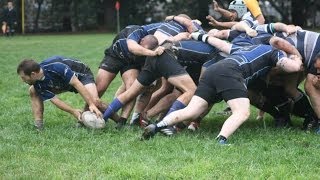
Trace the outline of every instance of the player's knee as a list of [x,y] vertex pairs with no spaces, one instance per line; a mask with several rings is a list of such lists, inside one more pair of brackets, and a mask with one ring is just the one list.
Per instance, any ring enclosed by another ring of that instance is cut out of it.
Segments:
[[237,116],[238,120],[243,121],[247,120],[248,119],[250,115],[250,111],[249,108],[241,107],[243,108],[240,108],[236,110],[233,112],[232,113],[232,114]]

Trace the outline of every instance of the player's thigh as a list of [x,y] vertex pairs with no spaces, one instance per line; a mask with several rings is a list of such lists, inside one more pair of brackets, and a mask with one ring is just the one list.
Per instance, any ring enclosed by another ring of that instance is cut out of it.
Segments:
[[122,79],[126,87],[127,90],[133,83],[137,78],[138,74],[139,74],[139,70],[137,69],[130,69],[126,71],[122,74]]
[[194,82],[191,77],[187,74],[184,74],[182,75],[170,77],[168,79],[169,83],[173,85],[179,89],[180,90],[184,92],[190,91],[194,92],[196,88],[196,86]]

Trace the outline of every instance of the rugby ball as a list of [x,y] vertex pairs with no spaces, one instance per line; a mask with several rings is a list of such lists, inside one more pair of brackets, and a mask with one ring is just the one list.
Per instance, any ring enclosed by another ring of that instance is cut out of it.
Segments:
[[87,127],[91,129],[103,129],[105,127],[105,123],[104,119],[97,117],[98,116],[94,113],[90,111],[86,111],[82,113],[81,116],[82,123]]

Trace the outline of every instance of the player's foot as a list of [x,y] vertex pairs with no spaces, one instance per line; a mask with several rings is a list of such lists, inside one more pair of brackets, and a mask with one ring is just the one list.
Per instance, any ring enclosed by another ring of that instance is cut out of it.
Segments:
[[193,122],[195,121],[191,122],[187,129],[194,132],[195,131],[199,129],[200,125],[198,122]]
[[275,120],[275,127],[278,128],[286,128],[291,126],[291,121],[290,117],[279,117],[281,118],[277,118],[273,119]]
[[226,146],[224,145],[230,146],[228,145],[232,145],[227,142],[227,138],[221,135],[219,135],[216,139],[218,143],[218,144]]
[[127,121],[127,119],[122,117],[121,117],[117,123],[116,128],[117,129],[122,129],[125,125]]
[[146,127],[145,128],[141,138],[143,140],[148,140],[154,136],[157,132],[156,128],[157,130],[157,128],[155,124],[151,124]]
[[319,122],[317,118],[316,118],[308,117],[310,118],[306,118],[304,122],[303,129],[307,131],[308,132],[310,132],[314,129],[319,129]]
[[217,112],[218,115],[221,115],[228,116],[232,114],[232,112],[230,107],[225,108],[223,111],[220,112]]
[[177,133],[177,129],[174,127],[171,126],[164,128],[159,131],[166,136],[172,136],[172,135]]
[[139,113],[137,118],[134,119],[130,121],[130,125],[132,126],[133,125],[141,126],[139,127],[143,128],[147,127],[150,123],[150,122],[145,116],[144,117],[142,113]]

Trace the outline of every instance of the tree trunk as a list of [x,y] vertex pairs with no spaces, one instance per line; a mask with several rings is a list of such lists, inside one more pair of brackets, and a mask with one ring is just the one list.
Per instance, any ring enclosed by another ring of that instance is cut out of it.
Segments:
[[34,31],[37,32],[38,32],[38,31],[39,23],[38,25],[41,11],[41,7],[43,2],[43,0],[37,0],[37,2],[38,6],[35,20],[34,27]]
[[303,26],[307,25],[306,24],[307,17],[306,10],[306,6],[304,1],[300,0],[293,0],[291,1],[292,7],[291,15],[292,17],[292,23],[296,25]]

